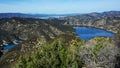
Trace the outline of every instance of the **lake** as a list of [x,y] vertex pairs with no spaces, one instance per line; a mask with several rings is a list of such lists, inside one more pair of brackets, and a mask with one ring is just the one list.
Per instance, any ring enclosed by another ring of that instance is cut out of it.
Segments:
[[109,37],[114,38],[115,36],[115,34],[111,32],[101,29],[92,27],[72,27],[76,30],[75,33],[81,38],[79,39],[85,40],[89,40],[93,38],[98,36],[105,37]]

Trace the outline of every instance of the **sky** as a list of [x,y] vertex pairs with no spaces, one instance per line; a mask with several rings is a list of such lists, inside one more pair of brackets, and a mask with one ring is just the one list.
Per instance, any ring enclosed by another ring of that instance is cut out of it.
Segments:
[[47,14],[61,14],[76,13],[84,13],[97,12],[112,11],[120,11],[120,0],[0,0],[0,13],[31,13],[35,14],[39,13],[42,14],[40,13]]

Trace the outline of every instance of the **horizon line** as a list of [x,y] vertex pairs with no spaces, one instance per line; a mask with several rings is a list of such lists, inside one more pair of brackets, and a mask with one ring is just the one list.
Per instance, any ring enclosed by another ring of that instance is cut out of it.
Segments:
[[114,11],[112,12],[117,11],[115,12],[119,11],[120,11],[120,10],[112,10],[108,11],[100,11],[88,12],[83,13],[77,12],[73,12],[69,13],[71,12],[67,13],[36,13],[24,12],[0,12],[1,13],[13,13],[26,14],[52,14],[50,15],[55,14],[53,15],[57,14],[55,15],[62,14],[82,14],[95,13],[102,13],[106,12],[110,12]]

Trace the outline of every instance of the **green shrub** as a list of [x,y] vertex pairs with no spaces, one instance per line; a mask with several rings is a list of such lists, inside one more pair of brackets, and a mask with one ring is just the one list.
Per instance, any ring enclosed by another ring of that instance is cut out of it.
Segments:
[[[118,49],[118,48],[111,43],[114,43],[110,40],[103,38],[96,38],[90,41],[94,42],[93,41],[97,43],[93,45],[89,45],[91,42],[88,43],[70,36],[69,38],[66,34],[66,36],[59,37],[54,40],[51,44],[47,44],[41,47],[41,49],[37,51],[34,51],[31,55],[21,56],[18,63],[13,67],[18,68],[79,68],[86,67],[95,68],[99,67],[106,68],[114,68],[116,63],[118,62],[116,62],[116,58],[115,56],[119,54]],[[88,46],[85,45],[86,43]]]
[[[39,51],[35,52],[34,52],[30,55],[32,56],[20,57],[19,61],[16,65],[15,68],[78,68],[82,67],[82,63],[83,63],[81,58],[78,54],[79,49],[83,43],[83,41],[79,41],[79,44],[77,40],[71,40],[73,41],[64,40],[61,38],[60,38],[56,40],[52,43],[48,45],[44,45]],[[67,42],[65,41],[69,41]]]

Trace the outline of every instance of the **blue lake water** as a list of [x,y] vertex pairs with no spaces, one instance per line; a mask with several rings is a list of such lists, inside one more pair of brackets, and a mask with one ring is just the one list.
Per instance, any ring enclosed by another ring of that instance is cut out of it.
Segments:
[[75,32],[78,36],[79,34],[79,37],[83,40],[89,40],[93,38],[98,36],[105,37],[109,37],[114,38],[115,36],[115,34],[111,32],[109,32],[105,30],[91,27],[72,27],[77,31]]
[[[23,42],[21,41],[23,40],[17,40],[13,42],[8,44],[9,45],[4,45],[2,46],[2,50],[7,50],[11,49],[17,45]],[[3,54],[2,51],[1,53],[0,51],[0,58]]]
[[3,46],[3,50],[8,50],[21,43],[23,42],[21,40],[17,40],[17,41],[14,42],[16,43],[11,43],[7,45],[5,45]]

